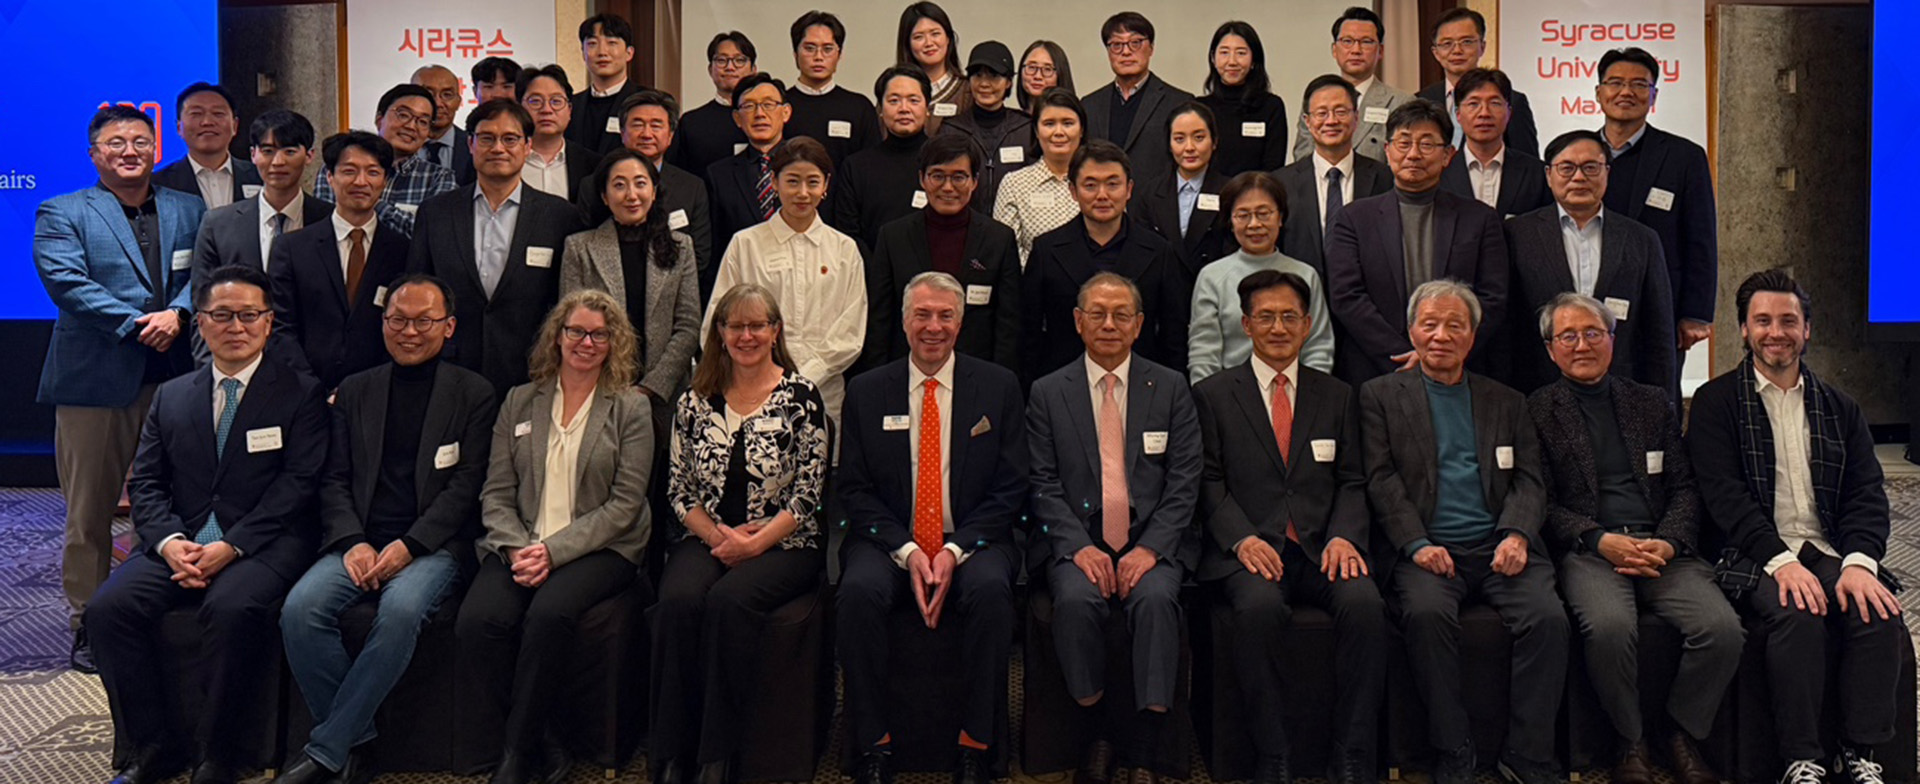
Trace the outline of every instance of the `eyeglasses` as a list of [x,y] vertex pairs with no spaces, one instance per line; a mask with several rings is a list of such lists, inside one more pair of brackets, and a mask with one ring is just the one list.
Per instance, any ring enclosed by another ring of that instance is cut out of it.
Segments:
[[1312,111],[1306,115],[1312,121],[1318,123],[1333,120],[1346,121],[1354,115],[1354,110],[1344,107],[1329,110],[1325,109]]
[[271,310],[245,310],[237,311],[227,309],[201,310],[196,312],[217,324],[228,324],[237,319],[244,325],[252,325],[259,321],[262,317],[270,314]]
[[723,68],[741,68],[746,66],[751,62],[746,56],[735,56],[731,57],[723,56],[716,56],[710,62],[714,65]]
[[752,322],[727,322],[722,326],[729,334],[738,335],[746,333],[765,334],[778,322],[770,321],[754,321]]
[[1552,165],[1553,172],[1562,179],[1571,179],[1576,173],[1582,174],[1591,179],[1599,176],[1608,169],[1608,164],[1598,161],[1591,161],[1581,164],[1575,164],[1569,161],[1563,161]]
[[138,137],[131,140],[121,137],[116,137],[102,142],[98,142],[97,145],[114,153],[124,153],[130,147],[137,152],[144,153],[151,151],[155,145],[154,139],[147,137]]
[[1464,101],[1459,104],[1459,111],[1469,115],[1477,113],[1482,109],[1490,109],[1496,111],[1505,111],[1508,107],[1508,103],[1504,98],[1497,98],[1484,99],[1475,98]]
[[516,134],[495,135],[491,134],[480,134],[473,137],[478,147],[483,150],[493,148],[497,143],[509,149],[517,148],[527,137]]
[[561,330],[566,339],[577,342],[584,341],[603,345],[608,343],[611,338],[611,333],[605,329],[594,330],[590,331],[582,328],[571,326],[566,326]]
[[1566,331],[1553,336],[1551,340],[1564,348],[1574,348],[1582,341],[1589,345],[1597,345],[1604,339],[1610,338],[1613,333],[1606,330],[1595,328],[1591,328],[1581,331]]
[[831,56],[839,51],[839,47],[834,44],[821,44],[805,43],[800,46],[800,53],[807,56]]
[[1051,65],[1034,63],[1029,63],[1024,66],[1022,70],[1025,75],[1039,77],[1052,77],[1056,75],[1057,71],[1055,67]]
[[404,332],[407,327],[411,326],[418,332],[427,332],[437,325],[446,321],[452,317],[415,317],[411,318],[396,315],[384,316],[382,320],[387,329],[394,332]]
[[784,102],[776,101],[767,101],[763,102],[750,102],[742,103],[735,108],[736,112],[750,116],[761,113],[771,115],[780,107],[788,105]]
[[417,114],[402,108],[392,108],[389,113],[400,126],[417,125],[430,128],[432,116],[431,114]]
[[1306,322],[1307,316],[1297,311],[1290,310],[1279,313],[1264,311],[1249,316],[1250,322],[1263,329],[1271,329],[1277,322],[1290,330]]
[[1636,93],[1650,93],[1655,86],[1652,82],[1645,80],[1628,80],[1617,78],[1610,78],[1599,83],[1610,90],[1617,92],[1624,90],[1630,90]]
[[1334,41],[1340,48],[1347,49],[1371,50],[1379,47],[1380,41],[1375,38],[1364,38],[1342,37]]
[[922,176],[935,188],[946,186],[950,184],[955,187],[964,187],[974,179],[974,175],[967,172],[937,172],[924,172]]
[[1428,139],[1415,140],[1407,137],[1400,137],[1389,142],[1389,146],[1403,154],[1417,149],[1423,155],[1429,155],[1444,149],[1450,146],[1447,142]]
[[1095,324],[1111,323],[1122,328],[1128,327],[1141,315],[1132,311],[1086,311],[1075,308],[1083,317]]
[[1458,49],[1470,49],[1480,46],[1483,42],[1481,38],[1475,37],[1467,37],[1458,39],[1446,39],[1434,42],[1431,47],[1436,51],[1449,52]]
[[1141,51],[1152,43],[1144,37],[1109,41],[1105,45],[1109,52],[1116,54],[1123,54]]
[[1251,211],[1243,210],[1237,210],[1230,214],[1230,219],[1234,224],[1245,225],[1252,221],[1256,221],[1263,225],[1271,223],[1278,219],[1279,215],[1277,210],[1270,208],[1260,208]]
[[522,99],[523,106],[530,111],[535,112],[550,108],[555,111],[570,108],[570,99],[566,97],[555,97],[549,100],[543,96],[531,95]]

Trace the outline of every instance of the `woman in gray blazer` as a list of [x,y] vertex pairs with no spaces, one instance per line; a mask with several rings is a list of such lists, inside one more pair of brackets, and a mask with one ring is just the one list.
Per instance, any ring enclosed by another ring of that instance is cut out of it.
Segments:
[[637,576],[651,529],[646,488],[654,456],[650,403],[633,385],[636,336],[622,308],[605,292],[589,290],[567,294],[547,317],[529,356],[529,383],[511,388],[495,422],[488,475],[480,495],[484,536],[478,547],[481,565],[458,616],[457,635],[475,673],[474,687],[492,694],[507,714],[506,744],[493,784],[524,784],[537,778],[556,781],[572,763],[563,741],[549,731],[552,696],[558,694],[575,621],[592,606],[625,590]]

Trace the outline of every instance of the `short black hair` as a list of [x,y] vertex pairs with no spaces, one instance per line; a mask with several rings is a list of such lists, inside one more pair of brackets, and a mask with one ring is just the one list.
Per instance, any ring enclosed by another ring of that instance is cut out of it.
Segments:
[[876,103],[884,103],[887,85],[895,78],[905,77],[915,81],[921,88],[923,92],[923,99],[929,102],[932,100],[931,83],[925,72],[916,67],[905,65],[894,65],[882,71],[875,83],[874,90]]
[[717,55],[720,44],[731,41],[747,58],[750,63],[757,64],[757,52],[752,42],[742,31],[732,30],[717,34],[710,41],[706,49],[706,59],[710,64]]
[[1089,138],[1088,117],[1083,105],[1070,89],[1055,86],[1044,91],[1035,100],[1032,109],[1032,123],[1033,141],[1037,148],[1040,143],[1039,136],[1041,129],[1040,121],[1042,112],[1049,107],[1071,110],[1076,115],[1081,131],[1081,140],[1083,144]]
[[315,140],[315,129],[309,120],[301,114],[285,109],[272,109],[256,117],[249,126],[249,146],[259,146],[270,137],[275,144],[283,147],[296,146],[312,150]]
[[770,84],[775,88],[782,102],[786,101],[787,86],[780,80],[765,72],[760,72],[741,78],[732,93],[730,108],[737,111],[743,96],[753,89],[761,85]]
[[1124,11],[1111,16],[1103,22],[1100,31],[1102,45],[1108,42],[1115,33],[1122,31],[1137,33],[1152,43],[1155,37],[1154,25],[1142,14],[1132,11]]
[[101,130],[109,124],[126,121],[136,121],[144,124],[150,133],[156,133],[155,125],[151,117],[136,107],[123,104],[115,104],[100,108],[89,122],[88,129],[89,143],[96,143]]
[[1440,136],[1447,144],[1451,144],[1454,125],[1442,106],[1430,100],[1416,98],[1394,108],[1387,119],[1386,130],[1389,139],[1401,129],[1423,122],[1430,122],[1436,124]]
[[787,167],[796,163],[811,163],[821,170],[824,175],[830,178],[834,172],[833,160],[822,143],[808,136],[799,136],[783,140],[774,150],[770,158],[769,166],[771,171],[777,174]]
[[507,82],[517,84],[523,69],[517,62],[509,58],[497,56],[490,56],[475,63],[470,70],[471,83],[475,85],[493,82],[496,77],[504,78]]
[[1474,24],[1478,35],[1485,37],[1486,31],[1486,24],[1485,17],[1479,12],[1467,7],[1456,7],[1447,11],[1440,16],[1434,25],[1432,39],[1437,40],[1438,32],[1440,28],[1464,19],[1471,20]]
[[1321,90],[1333,87],[1339,87],[1347,96],[1351,105],[1357,108],[1357,104],[1360,97],[1358,90],[1342,76],[1335,74],[1325,74],[1311,80],[1304,91],[1301,106],[1302,115],[1307,113],[1312,97]]
[[670,94],[654,89],[643,89],[628,96],[622,103],[619,114],[620,124],[623,129],[629,116],[635,109],[646,106],[658,106],[668,115],[669,132],[677,132],[680,115],[680,106],[676,98]]
[[331,173],[349,148],[358,148],[374,157],[383,171],[391,175],[394,170],[394,151],[390,143],[378,134],[359,130],[351,130],[330,136],[322,143],[322,160],[325,173]]
[[390,107],[399,100],[406,97],[417,97],[426,100],[431,107],[436,105],[433,94],[423,86],[409,84],[399,84],[391,88],[382,95],[377,104],[376,116],[384,116]]
[[270,311],[274,308],[270,279],[264,272],[252,267],[240,264],[229,264],[215,268],[205,281],[197,283],[194,294],[193,303],[196,310],[205,310],[213,288],[224,283],[236,283],[254,286],[261,291],[265,308]]
[[1265,193],[1274,201],[1283,226],[1289,215],[1289,207],[1285,188],[1270,172],[1254,170],[1236,175],[1221,189],[1219,204],[1221,213],[1229,213],[1233,211],[1239,199],[1249,192],[1257,191]]
[[1623,62],[1639,65],[1647,69],[1651,77],[1657,82],[1662,72],[1658,59],[1645,49],[1638,47],[1628,47],[1611,50],[1602,55],[1596,70],[1597,82],[1604,81],[1608,71],[1613,65]]
[[918,158],[918,170],[923,173],[935,166],[943,165],[954,162],[965,156],[968,161],[968,171],[977,174],[984,164],[984,154],[980,146],[973,139],[970,134],[943,133],[935,136],[921,148]]
[[1791,275],[1785,268],[1778,267],[1754,273],[1745,279],[1737,289],[1736,298],[1737,322],[1745,324],[1751,299],[1757,292],[1769,292],[1791,294],[1798,300],[1803,320],[1811,322],[1811,299],[1809,294]]
[[1488,84],[1492,84],[1497,87],[1503,99],[1511,105],[1513,101],[1513,90],[1510,78],[1502,71],[1496,69],[1474,68],[1463,74],[1455,84],[1453,92],[1456,102]]
[[520,71],[515,81],[515,93],[517,97],[525,96],[531,84],[535,79],[543,77],[551,79],[557,82],[563,91],[571,95],[574,91],[566,72],[562,67],[556,64],[551,64],[542,66],[525,68]]
[[1257,101],[1259,97],[1271,93],[1271,83],[1265,67],[1264,48],[1257,32],[1249,23],[1242,21],[1229,21],[1221,25],[1214,33],[1206,53],[1208,65],[1208,75],[1205,82],[1205,91],[1210,94],[1217,92],[1226,86],[1214,64],[1213,54],[1219,47],[1221,40],[1228,35],[1238,35],[1247,43],[1252,62],[1241,87],[1246,91],[1246,102]]
[[175,111],[176,116],[184,114],[184,102],[191,96],[205,92],[209,92],[219,95],[227,105],[230,111],[237,113],[231,93],[223,87],[203,81],[196,81],[185,88],[177,95]]
[[1069,170],[1069,186],[1073,187],[1083,167],[1088,163],[1116,163],[1120,164],[1128,180],[1132,180],[1133,174],[1130,160],[1123,148],[1108,140],[1095,138],[1084,141],[1071,158]]
[[437,289],[442,295],[446,313],[449,317],[456,313],[455,294],[449,285],[439,277],[430,274],[417,272],[405,274],[391,282],[387,287],[388,295],[387,302],[389,306],[394,300],[394,296],[403,288],[410,286],[431,286]]
[[535,128],[531,114],[516,100],[504,98],[496,98],[480,104],[470,111],[465,119],[465,130],[470,138],[477,133],[478,126],[483,122],[505,115],[519,124],[524,136],[532,136]]
[[1611,146],[1598,131],[1580,129],[1564,133],[1550,141],[1544,149],[1544,156],[1542,160],[1550,170],[1555,158],[1568,147],[1578,141],[1589,141],[1595,143],[1603,153],[1603,158],[1610,166],[1613,156]]
[[634,39],[630,23],[622,17],[614,14],[598,14],[585,19],[578,27],[578,38],[582,43],[595,35],[596,30],[602,37],[617,38],[631,47]]
[[1171,136],[1173,123],[1182,115],[1192,114],[1201,118],[1207,130],[1209,137],[1218,142],[1219,136],[1215,115],[1211,108],[1197,100],[1190,100],[1181,104],[1168,114],[1165,127],[1166,133]]
[[1340,30],[1344,23],[1351,21],[1358,21],[1370,23],[1376,27],[1376,35],[1384,46],[1385,40],[1384,25],[1380,16],[1371,9],[1358,6],[1353,6],[1348,8],[1338,17],[1334,20],[1331,30],[1331,39],[1337,41],[1340,36]]
[[1240,308],[1243,315],[1252,315],[1253,299],[1260,292],[1279,287],[1290,288],[1297,294],[1303,307],[1311,314],[1311,286],[1303,277],[1294,273],[1271,269],[1263,269],[1250,274],[1243,278],[1237,286]]
[[828,27],[836,45],[843,47],[846,33],[844,25],[834,14],[818,10],[810,10],[798,18],[793,24],[790,30],[790,35],[794,49],[798,49],[806,35],[807,30],[815,26]]

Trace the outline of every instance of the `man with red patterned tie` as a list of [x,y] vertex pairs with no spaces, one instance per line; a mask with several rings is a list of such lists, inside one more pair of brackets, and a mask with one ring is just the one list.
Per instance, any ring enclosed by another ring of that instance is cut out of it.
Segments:
[[[1086,350],[1080,360],[1035,381],[1026,417],[1032,462],[1032,512],[1047,551],[1043,570],[1054,602],[1053,634],[1070,695],[1082,706],[1085,727],[1098,728],[1087,752],[1086,774],[1094,781],[1149,784],[1176,690],[1182,615],[1178,599],[1183,577],[1193,569],[1200,550],[1191,524],[1199,493],[1202,453],[1200,428],[1184,374],[1135,355],[1132,348],[1148,316],[1142,312],[1140,291],[1131,280],[1110,271],[1091,276],[1080,289],[1072,318]],[[1107,646],[1104,625],[1113,612],[1125,613],[1130,631],[1135,680],[1133,705],[1113,707],[1104,704]],[[1119,747],[1118,774],[1108,769]]]
[[997,717],[1005,707],[1005,685],[1015,616],[1011,592],[1019,558],[1010,533],[1026,501],[1028,471],[1022,397],[1016,377],[1007,368],[954,352],[965,307],[965,288],[947,272],[924,272],[905,285],[903,323],[911,354],[853,379],[848,385],[842,417],[844,432],[838,481],[847,534],[842,552],[843,568],[837,602],[837,633],[850,729],[860,757],[854,769],[855,784],[886,784],[891,781],[888,682],[888,616],[896,605],[911,601],[927,628],[959,622],[965,641],[959,656],[968,681],[962,721],[955,731],[960,754],[954,784],[990,784]]

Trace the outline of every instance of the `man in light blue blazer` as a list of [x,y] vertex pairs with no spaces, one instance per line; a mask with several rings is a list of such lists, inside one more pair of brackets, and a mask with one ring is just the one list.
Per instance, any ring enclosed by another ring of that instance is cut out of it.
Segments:
[[33,257],[41,280],[58,311],[36,399],[56,407],[55,458],[67,510],[62,575],[75,637],[71,660],[75,669],[92,672],[92,657],[79,621],[87,601],[108,575],[112,545],[110,526],[146,411],[156,385],[192,367],[183,329],[191,319],[190,263],[204,204],[198,197],[152,184],[156,147],[155,126],[146,114],[130,106],[102,108],[89,124],[90,154],[100,178],[98,185],[50,199],[37,209]]

